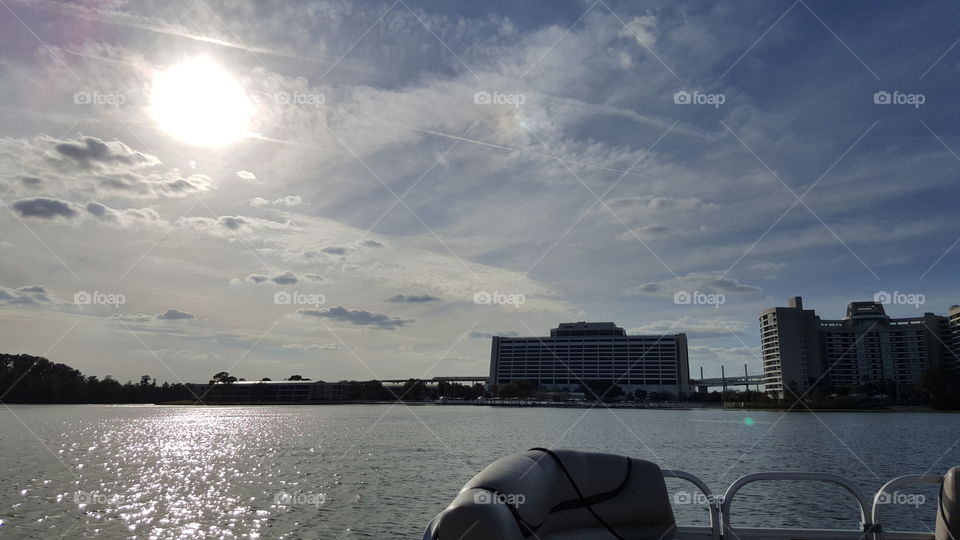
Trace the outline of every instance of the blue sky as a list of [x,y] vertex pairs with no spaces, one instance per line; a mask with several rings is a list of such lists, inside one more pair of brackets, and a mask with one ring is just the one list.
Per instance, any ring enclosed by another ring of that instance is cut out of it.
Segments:
[[[923,295],[924,304],[889,304],[892,315],[943,313],[960,299],[956,287],[960,229],[956,211],[960,138],[957,125],[960,54],[957,2],[694,2],[285,2],[103,2],[84,4],[8,0],[0,11],[0,200],[0,335],[5,351],[43,354],[92,374],[134,379],[147,372],[163,380],[203,380],[221,369],[252,379],[300,373],[325,380],[487,373],[490,333],[542,334],[562,320],[612,320],[636,332],[689,332],[692,369],[759,369],[756,315],[796,294],[826,318],[841,317],[847,303],[883,292]],[[674,301],[679,292],[700,293],[690,305]]]

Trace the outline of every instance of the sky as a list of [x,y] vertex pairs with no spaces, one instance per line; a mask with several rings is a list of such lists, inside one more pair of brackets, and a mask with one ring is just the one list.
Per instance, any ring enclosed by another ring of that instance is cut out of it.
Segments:
[[958,215],[960,48],[960,3],[855,1],[671,2],[260,1],[96,1],[2,0],[0,12],[0,350],[41,355],[93,375],[135,380],[147,373],[162,381],[204,381],[220,370],[249,379],[297,374],[324,380],[484,375],[489,371],[490,335],[545,335],[561,321],[613,321],[633,333],[688,333],[691,372],[760,371],[757,314],[798,294],[824,318],[841,318],[849,301],[883,298],[894,317],[941,313],[959,302],[960,222]]

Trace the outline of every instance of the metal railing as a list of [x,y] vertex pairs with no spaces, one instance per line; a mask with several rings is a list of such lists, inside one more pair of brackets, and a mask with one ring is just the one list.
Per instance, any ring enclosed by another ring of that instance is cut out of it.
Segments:
[[685,480],[695,485],[705,496],[709,507],[711,537],[715,540],[720,540],[721,536],[720,521],[720,506],[717,498],[703,481],[694,475],[685,471],[662,469],[662,475],[666,478],[675,478]]
[[[674,478],[691,482],[707,499],[711,526],[677,526],[680,539],[722,540],[775,540],[779,539],[844,540],[934,540],[933,532],[907,531],[885,531],[882,525],[882,508],[888,501],[884,498],[891,496],[896,488],[906,485],[939,484],[943,479],[941,475],[931,474],[909,475],[897,477],[884,484],[873,497],[870,504],[857,486],[842,476],[824,473],[800,472],[764,472],[745,475],[734,481],[720,497],[716,496],[702,479],[686,471],[662,469],[663,478]],[[800,529],[744,527],[734,529],[732,525],[732,499],[746,485],[761,481],[785,481],[825,482],[840,486],[853,496],[859,507],[861,530],[825,529]],[[428,525],[424,535],[425,540],[435,538],[442,511]]]

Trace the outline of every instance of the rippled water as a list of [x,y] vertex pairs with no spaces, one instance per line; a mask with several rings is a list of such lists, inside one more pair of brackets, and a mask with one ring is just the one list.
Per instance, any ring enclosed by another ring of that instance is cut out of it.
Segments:
[[[892,476],[930,471],[941,473],[960,461],[960,415],[927,413],[798,413],[717,411],[518,409],[459,406],[334,405],[328,406],[236,407],[79,406],[11,406],[0,413],[0,536],[23,538],[78,537],[203,538],[207,537],[366,538],[417,538],[432,515],[440,511],[470,477],[499,456],[534,446],[565,447],[627,454],[698,474],[717,492],[744,473],[766,470],[821,471],[844,474],[870,494]],[[781,526],[856,527],[856,506],[837,488],[788,482],[747,488],[736,498],[734,523]],[[911,490],[912,498],[891,507],[902,529],[922,529],[933,524],[935,490]],[[704,522],[705,510],[698,505],[675,505],[680,523]],[[689,489],[673,479],[667,484],[674,493]]]

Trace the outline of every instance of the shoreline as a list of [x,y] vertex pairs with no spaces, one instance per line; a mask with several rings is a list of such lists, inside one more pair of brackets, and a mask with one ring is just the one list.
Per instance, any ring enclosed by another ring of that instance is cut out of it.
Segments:
[[630,405],[583,403],[504,402],[480,403],[475,402],[439,403],[432,401],[341,400],[335,401],[273,402],[234,402],[198,403],[192,399],[152,403],[60,403],[12,402],[7,405],[40,405],[65,406],[69,405],[98,406],[149,406],[180,407],[184,406],[207,407],[312,406],[341,405],[378,405],[487,407],[574,409],[655,410],[686,411],[737,411],[799,413],[959,413],[960,410],[944,410],[920,407],[900,408],[854,409],[791,407],[767,407],[704,405],[696,403],[674,403]]

